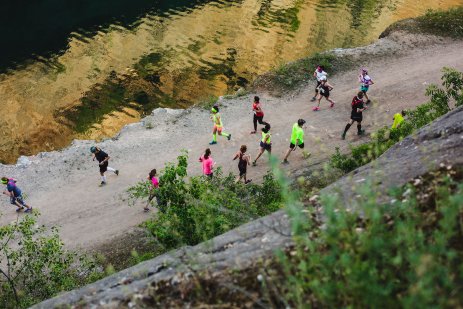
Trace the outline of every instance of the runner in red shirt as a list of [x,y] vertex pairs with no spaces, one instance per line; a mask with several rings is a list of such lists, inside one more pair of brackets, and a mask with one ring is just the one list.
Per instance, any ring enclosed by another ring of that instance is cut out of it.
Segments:
[[257,130],[257,122],[262,125],[267,125],[267,123],[263,121],[264,113],[262,109],[262,107],[260,103],[260,99],[258,96],[254,96],[254,101],[252,109],[254,113],[253,119],[254,131],[249,132],[252,134],[255,134]]
[[365,134],[365,130],[362,129],[361,124],[363,117],[362,112],[367,109],[366,108],[363,100],[364,94],[363,92],[359,92],[352,100],[352,104],[351,119],[347,124],[342,135],[342,139],[344,140],[346,136],[346,134],[349,129],[354,122],[357,122],[358,135],[361,136]]

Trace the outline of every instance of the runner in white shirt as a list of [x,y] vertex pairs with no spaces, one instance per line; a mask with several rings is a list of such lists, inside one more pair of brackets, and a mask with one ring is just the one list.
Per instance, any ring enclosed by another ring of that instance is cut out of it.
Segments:
[[367,93],[371,84],[372,86],[374,83],[370,76],[369,77],[368,72],[366,68],[362,68],[359,77],[358,77],[360,85],[360,90],[364,95],[367,100],[366,103],[367,104],[371,103],[371,101],[368,96]]
[[326,77],[327,77],[328,74],[325,72],[323,66],[319,65],[314,72],[313,75],[317,80],[317,84],[315,90],[315,94],[311,100],[312,102],[315,101],[319,91],[319,87],[321,84],[321,80],[323,76]]

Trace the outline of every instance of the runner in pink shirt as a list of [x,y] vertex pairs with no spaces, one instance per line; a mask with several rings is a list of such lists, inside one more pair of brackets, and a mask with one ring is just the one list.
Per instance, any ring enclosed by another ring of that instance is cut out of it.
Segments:
[[146,205],[144,208],[145,213],[146,212],[149,211],[148,205],[149,206],[153,198],[156,197],[157,205],[159,205],[160,204],[159,199],[157,192],[159,187],[159,182],[157,177],[157,173],[156,169],[152,169],[148,176],[148,181],[149,179],[151,187],[150,189],[150,193],[147,204]]
[[204,155],[199,158],[199,162],[201,162],[202,163],[203,173],[205,175],[211,178],[212,178],[213,174],[213,168],[214,162],[211,157],[211,151],[208,147],[205,151]]

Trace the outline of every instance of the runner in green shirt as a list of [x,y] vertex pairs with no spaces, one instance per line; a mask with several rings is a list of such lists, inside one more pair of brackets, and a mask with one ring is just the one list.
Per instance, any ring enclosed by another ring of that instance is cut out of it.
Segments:
[[396,113],[393,118],[393,124],[391,128],[394,129],[399,128],[400,124],[404,121],[405,112],[403,109],[401,113]]
[[288,164],[287,158],[288,158],[291,152],[296,150],[297,146],[298,147],[302,149],[304,148],[304,136],[303,125],[307,122],[304,120],[299,118],[298,122],[293,125],[289,149],[288,150],[282,162],[284,164]]

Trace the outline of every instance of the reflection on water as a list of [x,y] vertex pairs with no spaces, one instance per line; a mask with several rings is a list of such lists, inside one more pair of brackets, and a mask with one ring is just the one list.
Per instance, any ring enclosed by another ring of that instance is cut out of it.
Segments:
[[[428,8],[445,8],[460,4],[463,0],[318,0],[241,0],[223,1],[173,1],[169,7],[159,1],[157,8],[140,17],[108,25],[92,32],[76,31],[69,35],[66,49],[55,56],[39,57],[0,76],[0,96],[4,107],[0,116],[0,159],[12,163],[19,154],[29,154],[66,146],[74,137],[99,139],[113,135],[125,124],[136,121],[143,115],[158,106],[185,107],[204,97],[232,92],[245,85],[256,76],[282,63],[335,47],[349,47],[372,42],[386,26],[399,19],[420,15]],[[146,1],[138,0],[132,2],[147,10]]]

